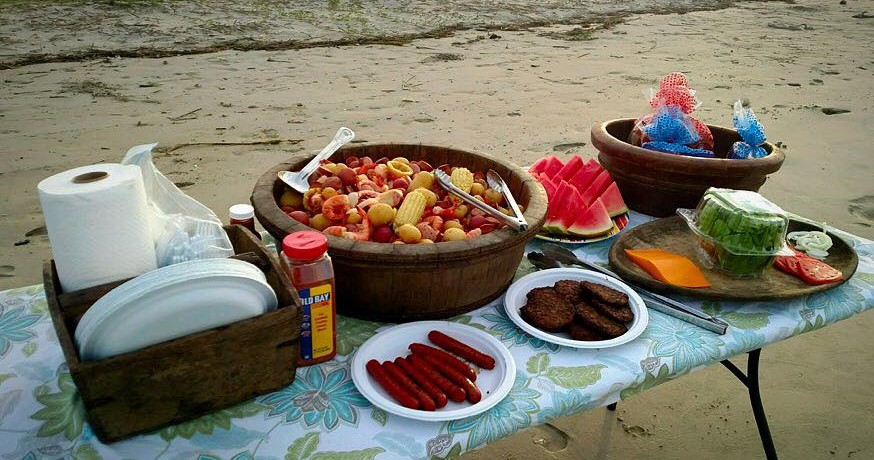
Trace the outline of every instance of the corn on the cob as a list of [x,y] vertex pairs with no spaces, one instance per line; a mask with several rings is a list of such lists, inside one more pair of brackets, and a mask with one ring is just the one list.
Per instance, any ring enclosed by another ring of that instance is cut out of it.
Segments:
[[429,189],[433,186],[434,180],[434,175],[430,172],[426,171],[422,171],[415,175],[415,176],[408,187],[407,191],[412,191],[418,188],[422,188]]
[[428,189],[422,188],[417,188],[416,191],[423,194],[426,198],[427,202],[427,206],[434,206],[439,198],[436,193]]
[[463,191],[469,193],[474,182],[474,176],[469,170],[465,168],[457,167],[452,172],[450,179],[451,183]]
[[418,191],[413,191],[407,195],[399,208],[394,219],[394,228],[397,229],[405,224],[410,224],[414,226],[419,222],[424,211],[427,199],[423,194]]

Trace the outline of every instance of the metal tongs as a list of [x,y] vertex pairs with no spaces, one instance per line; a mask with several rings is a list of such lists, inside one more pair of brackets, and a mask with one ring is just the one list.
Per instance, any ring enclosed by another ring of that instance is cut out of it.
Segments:
[[[510,205],[516,217],[511,217],[502,213],[496,209],[477,199],[452,184],[449,175],[439,168],[435,169],[435,175],[439,184],[448,191],[457,196],[470,205],[496,218],[515,230],[520,231],[524,231],[528,229],[528,224],[521,212],[503,180],[493,171],[489,170],[489,183],[490,187],[502,193]],[[492,180],[496,181],[493,186]]]
[[721,335],[726,334],[728,323],[668,297],[649,291],[624,280],[615,273],[598,265],[580,259],[571,251],[554,243],[545,243],[543,247],[543,252],[546,257],[565,264],[582,266],[626,283],[641,296],[648,307],[711,331]]

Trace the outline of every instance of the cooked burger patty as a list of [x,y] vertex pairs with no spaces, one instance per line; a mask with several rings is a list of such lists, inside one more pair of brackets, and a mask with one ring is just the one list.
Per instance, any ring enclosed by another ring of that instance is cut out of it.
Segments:
[[527,294],[527,304],[520,309],[520,316],[527,322],[543,330],[553,332],[565,329],[572,321],[574,317],[574,309],[571,303],[563,296],[559,294],[552,288],[535,288]]
[[576,318],[587,326],[602,334],[607,338],[615,338],[627,332],[627,328],[622,324],[616,322],[601,313],[583,300],[575,305]]
[[633,321],[634,315],[631,309],[628,305],[618,306],[610,305],[602,302],[596,299],[592,299],[590,302],[599,312],[619,323],[627,323]]
[[622,292],[603,285],[586,281],[581,281],[580,284],[583,295],[586,297],[597,299],[604,303],[617,306],[627,305],[628,301],[628,296]]
[[553,287],[557,293],[566,297],[570,302],[575,303],[580,297],[582,287],[581,289],[580,283],[572,280],[561,280],[556,282]]
[[594,331],[578,320],[574,320],[571,324],[569,330],[570,335],[574,340],[585,341],[595,341],[602,340],[602,336]]

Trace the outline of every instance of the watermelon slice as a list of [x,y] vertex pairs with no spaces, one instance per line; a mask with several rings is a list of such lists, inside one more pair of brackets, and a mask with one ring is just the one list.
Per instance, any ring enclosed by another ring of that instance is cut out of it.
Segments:
[[561,170],[564,165],[561,160],[553,155],[549,155],[547,158],[547,162],[544,167],[545,168],[541,171],[549,177],[554,179],[559,171]]
[[546,191],[549,203],[554,200],[554,196],[557,189],[557,187],[544,173],[540,173],[537,177],[538,181],[542,184]]
[[541,173],[542,173],[547,162],[549,157],[542,157],[533,164],[528,170],[533,176],[537,177]]
[[602,194],[599,198],[603,203],[608,213],[612,217],[616,217],[629,211],[621,195],[616,183],[612,182]]
[[569,183],[577,189],[581,194],[585,192],[589,186],[604,169],[600,165],[596,160],[589,160],[583,167],[579,169],[569,181]]
[[549,232],[556,233],[566,233],[566,228],[562,219],[563,215],[562,212],[566,209],[567,203],[572,197],[571,191],[576,190],[565,181],[560,181],[554,195],[554,199],[549,202],[546,223],[545,221],[544,229]]
[[613,181],[611,176],[606,170],[602,170],[591,184],[582,195],[583,201],[589,206],[599,197],[602,195]]
[[580,168],[584,166],[584,161],[580,156],[575,154],[568,161],[557,174],[557,176],[564,180],[569,181]]
[[558,211],[563,227],[569,229],[576,220],[586,209],[586,207],[582,200],[581,194],[574,188],[570,186],[570,196],[563,203],[563,207]]
[[614,224],[607,211],[602,201],[598,197],[585,212],[579,215],[577,219],[567,228],[568,232],[574,235],[584,237],[594,237],[602,235],[609,232],[613,229]]

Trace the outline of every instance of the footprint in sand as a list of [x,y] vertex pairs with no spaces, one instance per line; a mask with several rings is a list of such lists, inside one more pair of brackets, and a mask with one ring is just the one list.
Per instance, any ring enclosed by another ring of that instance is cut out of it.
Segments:
[[14,277],[14,275],[15,267],[10,265],[3,265],[1,266],[0,267],[0,277]]
[[622,427],[625,432],[635,437],[651,436],[651,433],[646,429],[640,426],[636,425],[629,426],[622,423]]
[[874,196],[869,195],[854,199],[849,201],[848,209],[849,213],[855,217],[870,222],[874,222]]
[[549,423],[534,428],[539,432],[539,438],[533,442],[539,445],[552,454],[566,449],[569,441],[569,435],[562,430]]
[[36,228],[32,229],[25,233],[25,237],[47,236],[47,229],[45,226],[41,226]]
[[570,143],[554,145],[552,148],[554,152],[555,151],[565,152],[569,150],[577,148],[586,146],[588,144],[585,142],[579,142],[577,143]]

